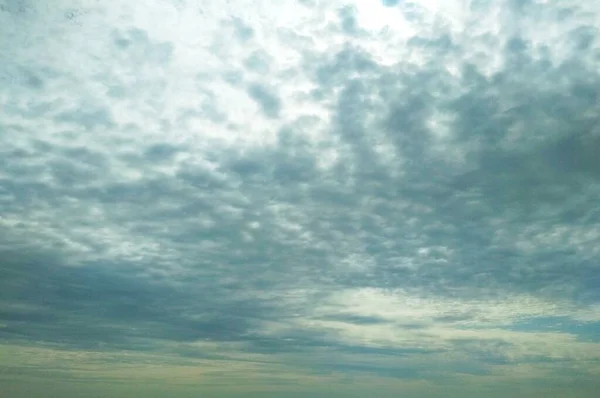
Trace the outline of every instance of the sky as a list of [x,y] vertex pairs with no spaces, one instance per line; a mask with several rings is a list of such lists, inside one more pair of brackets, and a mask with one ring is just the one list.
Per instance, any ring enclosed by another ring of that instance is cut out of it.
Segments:
[[592,398],[600,388],[600,2],[585,0],[143,0],[0,0],[0,397],[185,397],[252,398],[391,397]]

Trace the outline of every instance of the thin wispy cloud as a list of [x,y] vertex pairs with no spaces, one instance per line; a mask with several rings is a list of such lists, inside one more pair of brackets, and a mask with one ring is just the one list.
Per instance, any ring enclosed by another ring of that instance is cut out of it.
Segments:
[[15,398],[42,394],[51,381],[54,395],[119,396],[305,396],[481,396],[594,396],[600,374],[600,191],[599,58],[600,6],[588,1],[280,1],[218,1],[154,0],[145,2],[62,0],[50,3],[23,0],[0,0],[0,381]]

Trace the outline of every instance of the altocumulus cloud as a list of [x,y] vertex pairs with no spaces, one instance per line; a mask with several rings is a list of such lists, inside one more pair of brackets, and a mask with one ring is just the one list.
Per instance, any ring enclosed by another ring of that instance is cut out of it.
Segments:
[[[215,1],[155,0],[144,2],[63,0],[52,2],[2,0],[0,8],[0,378],[14,396],[29,396],[52,380],[57,394],[125,394],[133,388],[146,394],[245,396],[318,396],[375,394],[379,396],[476,396],[484,390],[488,396],[592,396],[600,377],[600,198],[599,5],[591,1],[498,0],[494,1]],[[149,392],[139,381],[157,386]]]

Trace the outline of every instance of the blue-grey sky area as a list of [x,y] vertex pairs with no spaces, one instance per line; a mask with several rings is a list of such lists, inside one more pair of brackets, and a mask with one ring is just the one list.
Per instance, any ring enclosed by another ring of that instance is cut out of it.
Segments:
[[146,0],[0,0],[0,396],[5,397],[390,397],[593,398],[600,388],[600,2],[587,0],[345,0]]

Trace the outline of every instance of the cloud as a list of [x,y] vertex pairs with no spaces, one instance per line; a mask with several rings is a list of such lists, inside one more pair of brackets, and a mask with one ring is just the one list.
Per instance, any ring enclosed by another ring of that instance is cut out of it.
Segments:
[[271,90],[260,84],[252,84],[248,89],[248,93],[260,106],[265,115],[270,118],[275,118],[279,116],[281,107],[281,102],[275,94],[271,92]]
[[[436,385],[463,387],[465,379],[489,390],[526,378],[532,396],[541,392],[540,380],[557,379],[557,390],[575,380],[590,386],[598,376],[598,221],[597,198],[600,192],[598,109],[598,6],[578,0],[551,6],[540,1],[437,2],[255,2],[235,1],[230,4],[162,1],[147,4],[62,2],[51,8],[30,2],[5,2],[0,9],[0,100],[0,341],[3,351],[23,353],[13,365],[3,360],[0,366],[23,380],[49,376],[65,380],[123,380],[119,372],[142,379],[222,385],[239,385],[283,393],[299,393],[299,384],[315,382],[315,395],[351,379],[379,385],[383,396],[400,386],[411,395],[437,394]],[[141,367],[108,371],[108,367],[130,362]],[[101,363],[87,369],[88,355]]]

